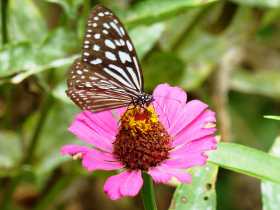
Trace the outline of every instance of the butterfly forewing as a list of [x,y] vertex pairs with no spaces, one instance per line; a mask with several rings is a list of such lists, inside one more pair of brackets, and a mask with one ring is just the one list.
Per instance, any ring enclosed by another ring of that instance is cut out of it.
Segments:
[[143,82],[142,74],[136,54],[135,50],[129,37],[123,26],[117,17],[109,10],[101,6],[97,6],[89,17],[86,30],[83,46],[82,61],[87,63],[92,66],[98,67],[103,73],[113,78],[122,84],[122,86],[139,91],[143,89]]
[[143,90],[143,77],[135,50],[129,37],[123,26],[119,20],[110,10],[100,6],[96,6],[88,20],[83,44],[82,59],[77,59],[71,67],[69,77],[67,82],[68,86],[67,95],[79,106],[83,109],[96,111],[100,111],[111,108],[126,106],[139,96]]

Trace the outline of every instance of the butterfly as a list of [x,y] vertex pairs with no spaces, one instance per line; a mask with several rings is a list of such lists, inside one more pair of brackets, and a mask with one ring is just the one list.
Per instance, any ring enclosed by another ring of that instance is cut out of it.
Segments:
[[131,105],[143,107],[148,106],[153,100],[153,96],[144,92],[143,88],[144,84],[142,71],[133,45],[127,33],[119,19],[114,15],[112,11],[98,4],[93,10],[88,19],[83,44],[82,57],[75,60],[70,69],[67,81],[68,88],[66,93],[74,103],[84,110],[89,110],[96,112],[123,107]]

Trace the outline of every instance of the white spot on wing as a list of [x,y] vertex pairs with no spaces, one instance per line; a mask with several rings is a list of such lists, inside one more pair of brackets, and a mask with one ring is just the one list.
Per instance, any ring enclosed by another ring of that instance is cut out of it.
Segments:
[[129,50],[129,51],[133,51],[133,49],[132,45],[129,40],[126,40],[126,44]]
[[128,53],[121,51],[118,52],[121,62],[124,63],[127,61],[130,62],[132,61],[130,55]]
[[103,23],[104,28],[109,29],[110,27],[108,23]]
[[96,59],[91,61],[90,62],[90,63],[95,65],[98,64],[102,63],[102,60],[99,58]]
[[105,54],[105,56],[109,59],[114,61],[117,60],[116,56],[114,56],[116,55],[108,51],[106,51]]
[[94,35],[95,40],[96,39],[100,39],[101,35],[98,33]]
[[135,56],[133,56],[133,60],[134,64],[136,67],[136,73],[137,71],[138,78],[140,78],[139,82],[141,87],[142,87],[142,83],[141,79],[140,70],[137,60]]
[[132,70],[134,69],[130,67],[126,67],[133,80],[136,85],[139,91],[140,89],[140,85],[137,77],[134,70]]
[[108,34],[110,33],[106,30],[104,29],[103,28],[102,32],[107,35]]
[[120,36],[123,36],[119,28],[114,22],[110,22],[110,24]]
[[83,56],[87,56],[91,55],[87,52],[82,53],[85,55]]
[[101,17],[104,16],[104,13],[100,12],[97,14]]
[[97,21],[98,19],[99,21],[99,17],[94,17],[93,19]]
[[105,40],[105,45],[113,49],[117,48],[116,47],[114,43],[110,40],[108,39]]
[[95,51],[99,51],[100,50],[100,46],[95,44],[94,43],[93,50]]
[[125,31],[124,31],[123,27],[120,26],[119,28],[121,32],[122,35],[125,35]]

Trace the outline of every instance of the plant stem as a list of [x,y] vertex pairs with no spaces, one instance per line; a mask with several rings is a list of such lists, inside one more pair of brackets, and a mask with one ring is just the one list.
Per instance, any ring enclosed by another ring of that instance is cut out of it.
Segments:
[[143,172],[142,174],[144,182],[144,183],[143,187],[141,191],[141,195],[143,202],[145,210],[157,210],[156,202],[155,198],[155,194],[154,191],[152,178],[148,174]]
[[27,150],[26,155],[23,161],[24,164],[29,164],[31,161],[33,157],[34,151],[37,145],[40,135],[42,129],[47,117],[48,112],[53,102],[53,98],[51,94],[48,94],[47,96],[43,102],[42,107],[38,121],[31,139],[31,141]]
[[7,43],[8,41],[7,23],[7,14],[8,4],[8,0],[1,0],[1,23],[2,31],[1,29],[2,35],[2,43],[3,45]]

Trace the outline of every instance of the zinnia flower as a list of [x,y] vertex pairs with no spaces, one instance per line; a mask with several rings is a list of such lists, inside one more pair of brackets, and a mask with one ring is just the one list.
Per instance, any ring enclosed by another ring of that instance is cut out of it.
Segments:
[[167,183],[173,178],[183,183],[191,183],[191,175],[187,173],[186,169],[195,166],[200,166],[205,164],[207,159],[205,152],[216,148],[216,141],[214,136],[215,130],[215,113],[208,109],[207,105],[198,100],[192,100],[186,103],[187,99],[186,93],[181,89],[177,87],[172,87],[167,84],[162,84],[157,86],[153,93],[154,101],[150,106],[145,109],[139,107],[123,108],[95,113],[88,111],[84,111],[77,115],[69,130],[84,142],[91,146],[71,145],[67,145],[63,147],[61,151],[63,155],[67,154],[82,159],[82,164],[88,171],[103,170],[117,170],[119,173],[108,178],[104,186],[105,193],[113,200],[126,196],[133,196],[137,195],[143,185],[142,172],[148,173],[156,183]]

